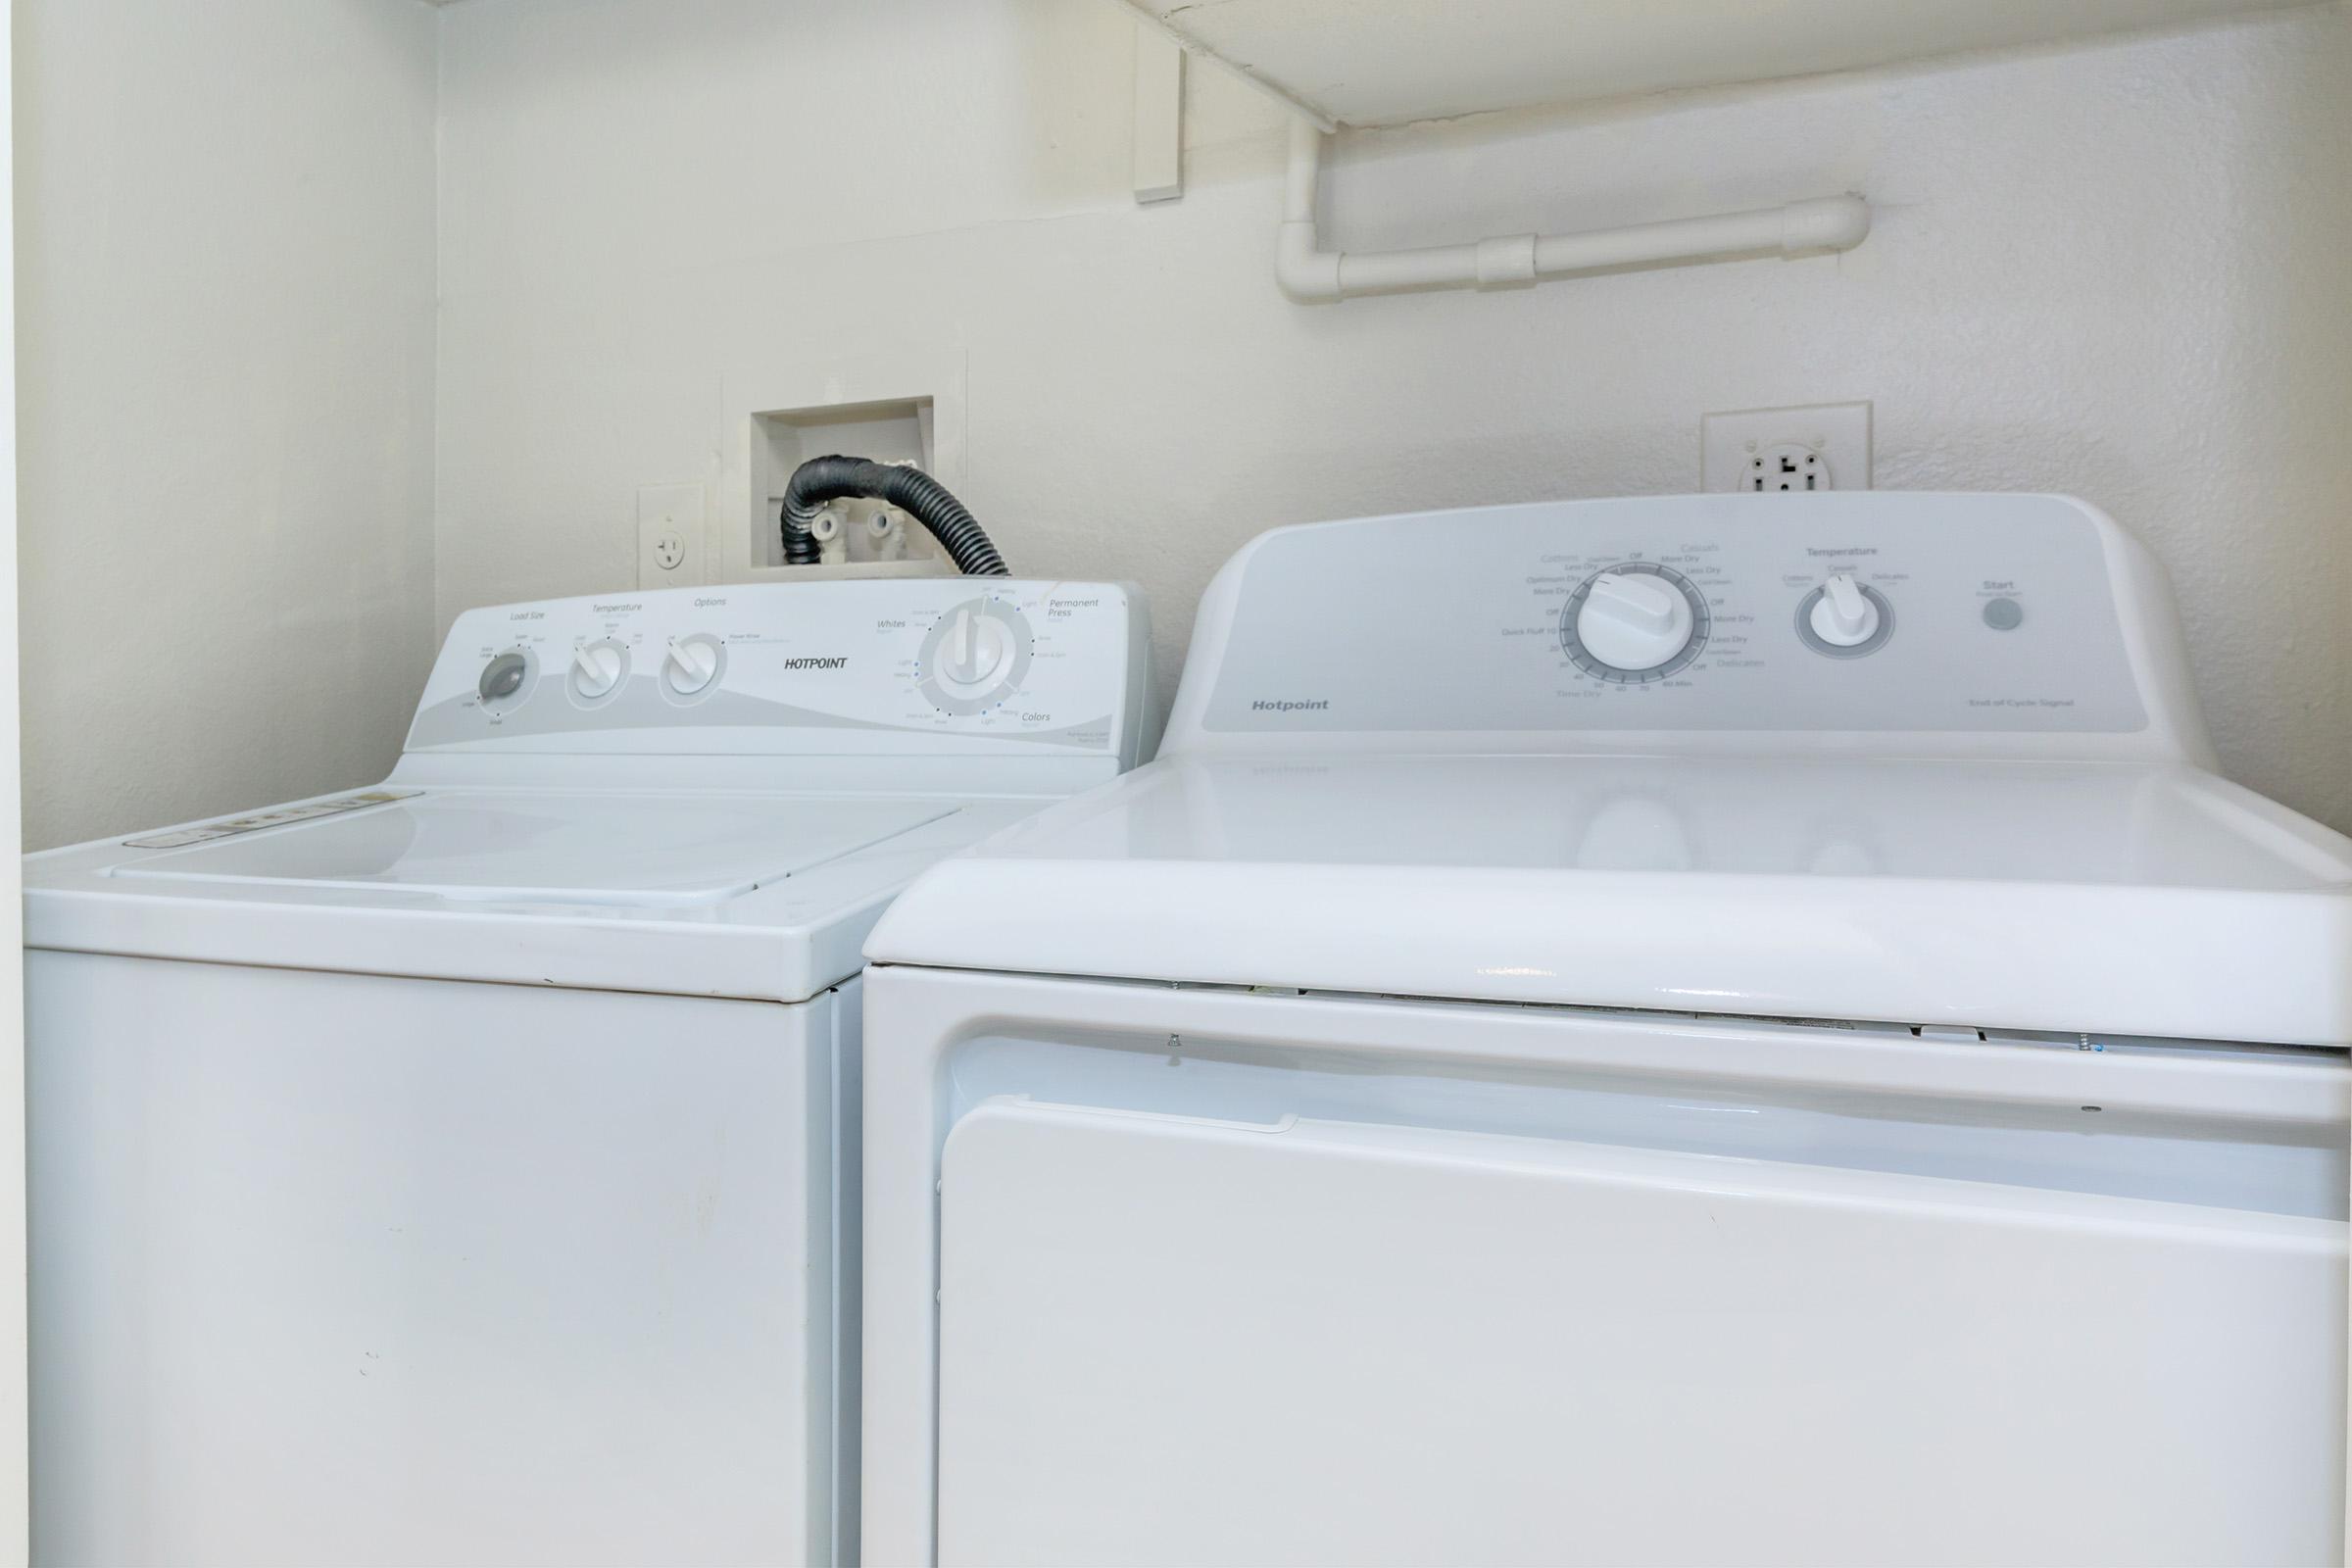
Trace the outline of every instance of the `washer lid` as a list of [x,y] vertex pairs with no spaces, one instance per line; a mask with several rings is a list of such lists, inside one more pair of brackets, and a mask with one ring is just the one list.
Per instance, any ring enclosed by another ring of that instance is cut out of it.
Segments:
[[229,818],[37,854],[25,859],[24,945],[57,952],[784,1002],[808,999],[858,973],[862,942],[887,902],[926,866],[1036,808],[1035,799],[759,792],[408,787],[397,783]]
[[2352,1042],[2352,841],[2187,765],[1712,758],[1391,758],[1166,760],[1029,820],[933,870],[903,895],[866,945],[871,959],[956,967],[1665,1010],[2325,1045]]
[[[228,831],[184,847],[152,849],[103,868],[108,877],[198,884],[270,884],[285,889],[392,890],[465,901],[648,906],[708,906],[950,815],[954,803],[728,796],[383,791],[362,808],[273,824],[264,816],[258,829]],[[127,841],[126,847],[172,843],[189,833]]]

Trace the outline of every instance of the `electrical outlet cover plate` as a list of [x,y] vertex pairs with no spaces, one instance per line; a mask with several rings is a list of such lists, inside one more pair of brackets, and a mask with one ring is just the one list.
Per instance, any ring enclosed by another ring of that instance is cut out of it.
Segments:
[[700,483],[640,487],[636,497],[638,550],[637,584],[639,588],[703,586],[710,581],[706,566],[705,491]]
[[1872,482],[1872,407],[1868,401],[1708,414],[1702,417],[1702,489],[1709,493],[1776,490],[1868,489]]

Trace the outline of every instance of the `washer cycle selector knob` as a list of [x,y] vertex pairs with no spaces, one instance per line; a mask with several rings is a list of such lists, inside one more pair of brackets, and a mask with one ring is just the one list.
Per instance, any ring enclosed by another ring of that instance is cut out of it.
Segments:
[[1635,672],[1656,669],[1678,657],[1690,643],[1695,624],[1691,605],[1678,585],[1653,572],[1607,571],[1593,578],[1576,618],[1576,638],[1592,659],[1615,670]]
[[993,595],[971,600],[946,610],[926,634],[916,656],[918,692],[940,712],[957,716],[990,714],[1000,710],[1020,689],[1029,669],[1036,636],[1017,605]]
[[963,695],[986,688],[1004,666],[1011,650],[1011,638],[1004,621],[966,606],[954,612],[938,652],[938,672],[943,685]]
[[1836,573],[1829,578],[1808,618],[1814,634],[1835,647],[1854,647],[1866,642],[1877,633],[1882,617],[1878,606],[1864,592],[1851,573]]
[[717,679],[723,661],[723,644],[706,633],[674,640],[669,644],[663,667],[663,684],[669,692],[680,697],[693,697],[707,692]]
[[605,698],[617,688],[626,672],[627,652],[623,645],[608,640],[584,645],[575,651],[569,676],[569,686],[575,697],[588,701]]

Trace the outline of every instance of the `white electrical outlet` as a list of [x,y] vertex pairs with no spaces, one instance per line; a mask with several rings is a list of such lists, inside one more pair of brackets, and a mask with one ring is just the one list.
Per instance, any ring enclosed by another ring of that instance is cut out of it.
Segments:
[[1701,420],[1701,488],[1707,492],[1766,492],[1870,488],[1872,480],[1872,409],[1868,401],[1708,414]]
[[637,585],[641,588],[671,586],[699,586],[707,584],[704,488],[700,483],[642,487],[636,497],[638,547]]

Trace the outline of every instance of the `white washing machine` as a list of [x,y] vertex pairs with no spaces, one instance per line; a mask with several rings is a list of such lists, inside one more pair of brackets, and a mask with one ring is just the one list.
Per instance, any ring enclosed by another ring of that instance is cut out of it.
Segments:
[[1212,585],[1160,760],[935,867],[886,916],[867,945],[865,1548],[873,1564],[2285,1564],[2341,1560],[2348,1074],[2352,1020],[2352,842],[2216,776],[2157,564],[2093,508],[2053,496],[1834,494],[1549,504],[1282,529],[1246,548]]
[[858,947],[888,899],[935,858],[1134,762],[1146,683],[1144,608],[1120,586],[964,578],[672,590],[479,610],[459,617],[424,691],[399,765],[381,788],[32,857],[26,862],[34,1559],[48,1565],[771,1563],[856,1560]]

